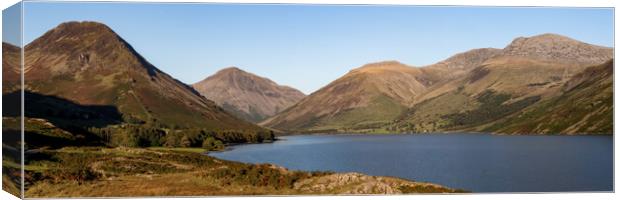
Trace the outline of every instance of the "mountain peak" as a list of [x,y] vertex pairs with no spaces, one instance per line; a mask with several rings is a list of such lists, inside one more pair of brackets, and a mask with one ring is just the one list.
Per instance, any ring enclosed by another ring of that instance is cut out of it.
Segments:
[[99,33],[104,32],[113,32],[111,28],[110,28],[106,25],[102,23],[91,21],[71,21],[69,22],[65,22],[60,24],[55,28],[51,30],[54,31],[67,31],[71,32],[82,31],[98,31]]
[[546,60],[568,62],[575,62],[587,64],[596,64],[604,62],[612,58],[613,56],[613,49],[611,48],[588,44],[562,35],[550,33],[538,35],[530,37],[519,37],[513,40],[503,51],[502,55],[513,56],[526,57]]
[[366,64],[359,68],[370,68],[377,67],[394,66],[404,66],[406,65],[398,61],[394,60],[386,60],[388,61],[383,61],[371,63]]
[[520,37],[518,38],[525,39],[544,40],[549,40],[568,41],[578,41],[576,40],[566,36],[554,33],[544,33],[542,34],[536,35],[529,37]]
[[229,66],[231,67],[224,68],[218,71],[217,73],[231,73],[240,72],[247,73],[247,72],[235,66]]
[[125,44],[125,43],[111,28],[104,24],[98,22],[88,21],[79,22],[75,21],[65,22],[48,31],[43,35],[27,45],[27,49],[39,48],[53,50],[73,50],[71,49],[65,49],[80,46],[85,46],[88,44],[100,44],[97,46],[107,46]]
[[550,45],[562,43],[575,44],[581,43],[581,42],[566,36],[561,35],[553,33],[543,33],[545,34],[536,35],[529,37],[518,37],[513,40],[509,46],[514,46],[512,47],[518,46],[522,46],[531,45],[535,43]]
[[387,60],[389,61],[384,61],[366,64],[358,68],[351,70],[350,73],[364,73],[379,72],[395,70],[401,70],[414,69],[413,67],[409,66],[398,61],[392,60]]

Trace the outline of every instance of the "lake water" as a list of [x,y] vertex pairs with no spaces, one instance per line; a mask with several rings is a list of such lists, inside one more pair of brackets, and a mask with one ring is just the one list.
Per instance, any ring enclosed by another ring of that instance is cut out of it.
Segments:
[[265,144],[254,144],[234,146],[228,151],[209,154],[219,158],[250,163],[271,163],[297,170],[328,170],[338,172],[359,172],[372,175],[401,177],[406,179],[434,183],[475,192],[550,192],[573,191],[613,191],[613,137],[609,136],[500,136],[484,134],[426,134],[422,135],[309,135],[280,137],[277,142]]

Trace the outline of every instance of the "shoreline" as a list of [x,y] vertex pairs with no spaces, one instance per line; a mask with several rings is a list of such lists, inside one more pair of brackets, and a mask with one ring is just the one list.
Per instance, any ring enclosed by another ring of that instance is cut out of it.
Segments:
[[438,132],[416,133],[366,133],[344,132],[336,132],[314,133],[302,133],[284,134],[276,136],[276,138],[280,137],[293,136],[301,136],[322,135],[320,136],[327,135],[368,135],[372,136],[379,135],[483,135],[506,136],[614,136],[614,133],[598,134],[540,134],[536,133],[530,134],[519,134],[501,133],[487,132],[465,131],[461,132],[457,131],[450,131],[446,132]]
[[[150,149],[146,148],[73,147],[41,151],[48,155],[63,156],[68,159],[55,162],[52,166],[36,162],[30,163],[29,167],[40,168],[44,171],[26,170],[27,174],[42,173],[47,175],[45,179],[31,180],[29,187],[25,191],[28,196],[35,198],[74,197],[111,197],[109,191],[114,191],[114,188],[123,187],[127,189],[114,193],[114,197],[160,196],[164,195],[185,196],[293,195],[342,195],[363,194],[367,195],[421,193],[465,193],[470,191],[451,188],[438,184],[388,176],[375,176],[354,172],[340,173],[324,171],[291,170],[275,164],[254,164],[217,158],[192,151],[175,150],[171,148]],[[65,168],[72,163],[80,163],[92,173],[98,174],[79,180],[69,180],[56,176],[63,175],[53,173],[53,168],[64,166],[62,173],[73,173]],[[65,157],[76,153],[88,158],[89,162],[80,162],[81,157]],[[106,167],[105,163],[114,163],[114,168]],[[150,163],[136,167],[135,163]],[[153,158],[160,161],[152,163]]]

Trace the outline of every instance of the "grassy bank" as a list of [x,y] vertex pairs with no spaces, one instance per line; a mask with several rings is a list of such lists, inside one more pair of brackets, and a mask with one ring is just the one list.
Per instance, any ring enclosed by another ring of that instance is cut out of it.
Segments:
[[270,164],[247,164],[223,160],[202,154],[202,150],[195,148],[114,148],[92,147],[67,147],[54,150],[44,150],[28,155],[26,171],[26,197],[93,197],[150,196],[259,195],[335,194],[371,194],[432,193],[463,192],[434,184],[414,182],[397,178],[369,176],[355,173],[340,174],[329,172],[315,172],[293,171]]

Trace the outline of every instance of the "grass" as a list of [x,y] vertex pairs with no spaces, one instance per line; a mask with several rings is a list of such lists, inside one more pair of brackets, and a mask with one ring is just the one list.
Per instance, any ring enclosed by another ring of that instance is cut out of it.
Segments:
[[[610,70],[613,69],[613,63],[609,62],[602,65],[590,67],[581,74],[576,75],[575,77],[582,75],[586,78],[572,88],[561,95],[541,102],[515,115],[509,117],[486,128],[486,131],[513,134],[537,133],[544,134],[613,134],[613,75]],[[599,71],[589,75],[587,71]],[[600,73],[606,70],[610,71],[606,73]]]
[[382,95],[374,96],[371,102],[368,106],[356,108],[344,111],[332,117],[320,119],[314,126],[307,130],[336,130],[339,132],[358,132],[362,133],[367,132],[381,132],[380,129],[386,124],[390,122],[407,109],[405,107],[389,97]]
[[195,153],[203,153],[207,152],[204,148],[188,147],[189,148],[177,147],[148,147],[147,149],[153,150],[164,151],[177,151]]
[[[62,149],[50,150],[42,150],[36,155],[30,155],[42,159],[30,160],[26,169],[26,197],[33,198],[48,197],[126,197],[149,196],[187,196],[224,195],[289,195],[312,194],[333,194],[337,191],[343,191],[352,185],[338,185],[328,190],[315,190],[307,188],[322,188],[317,184],[307,185],[296,184],[303,181],[314,183],[312,180],[333,175],[333,172],[315,172],[293,171],[269,164],[262,164],[256,165],[222,160],[199,153],[197,148],[115,148],[93,147],[67,147]],[[409,189],[405,192],[458,192],[448,188],[434,185],[427,188]],[[419,183],[403,180],[393,181],[389,185],[393,186],[396,192],[403,192],[397,187],[401,185],[425,185],[425,183]],[[364,182],[358,182],[357,186],[366,187]]]
[[427,132],[440,131],[442,127],[450,123],[450,122],[442,117],[443,116],[453,113],[464,112],[472,110],[478,107],[479,103],[473,98],[461,91],[455,91],[443,94],[420,103],[416,105],[400,116],[398,120],[394,123],[389,125],[388,128],[394,132]]
[[511,99],[511,95],[507,94],[497,93],[491,90],[487,90],[476,98],[480,104],[478,108],[469,111],[445,115],[441,117],[451,122],[441,127],[449,130],[452,129],[466,128],[486,123],[504,117],[521,110],[537,102],[541,99],[540,96],[527,97],[512,103],[506,104],[504,103]]
[[19,197],[21,192],[19,188],[11,179],[8,175],[3,175],[2,178],[2,189],[12,195]]

